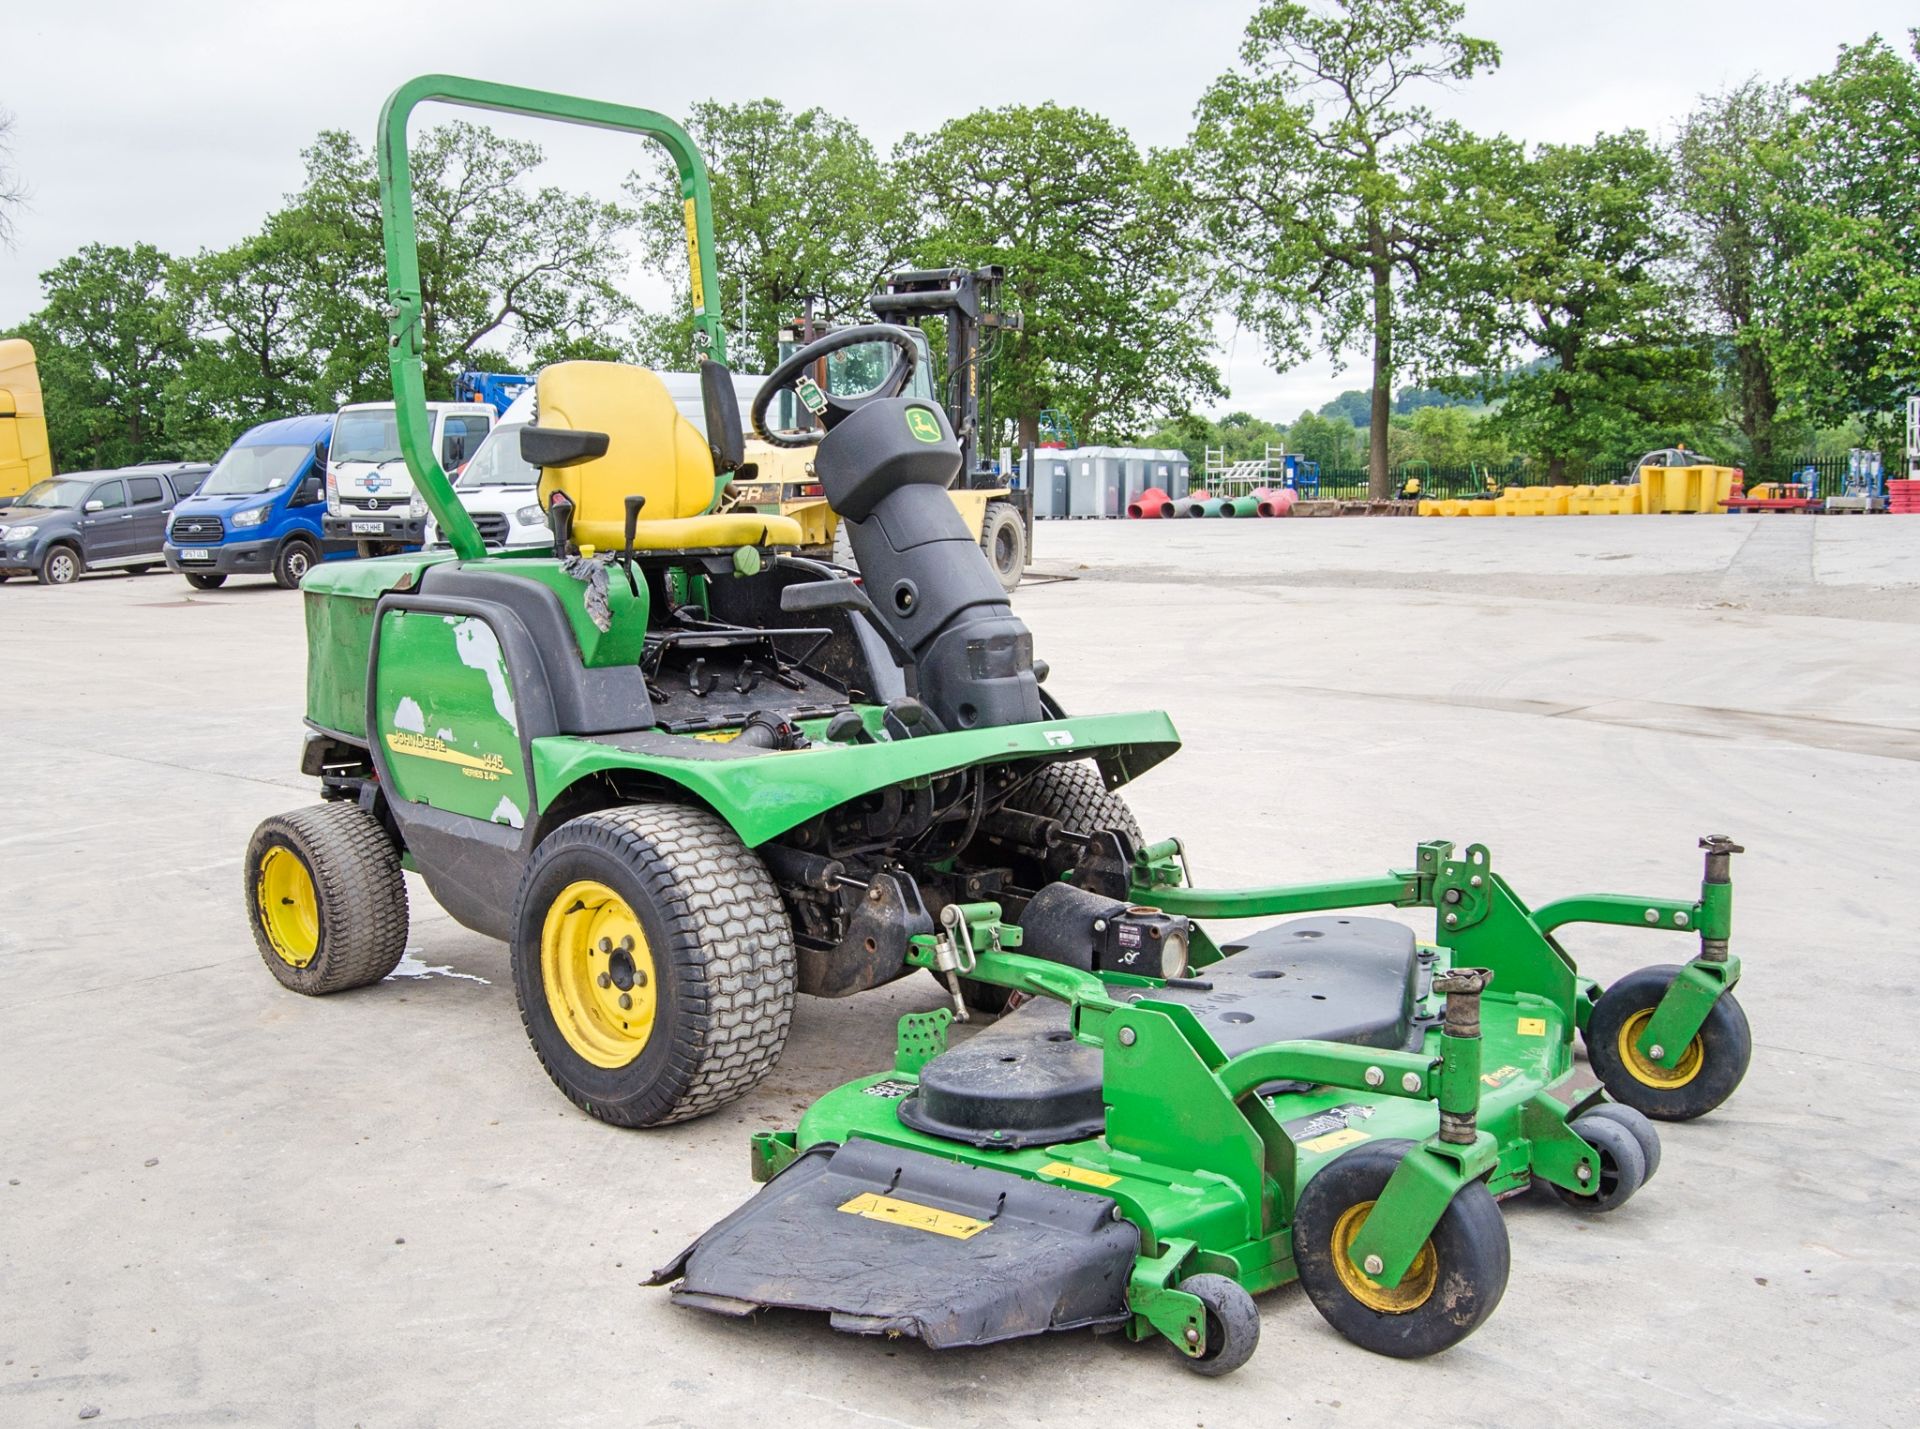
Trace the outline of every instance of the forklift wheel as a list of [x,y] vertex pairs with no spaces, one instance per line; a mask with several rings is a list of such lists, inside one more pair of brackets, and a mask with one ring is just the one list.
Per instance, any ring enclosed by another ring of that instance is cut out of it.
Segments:
[[1573,1129],[1594,1148],[1599,1157],[1599,1171],[1594,1191],[1584,1193],[1556,1185],[1551,1188],[1558,1198],[1573,1208],[1595,1214],[1608,1213],[1626,1203],[1645,1184],[1648,1174],[1645,1154],[1635,1132],[1619,1120],[1590,1113],[1575,1120]]
[[1483,1181],[1472,1182],[1456,1194],[1405,1275],[1393,1288],[1377,1284],[1349,1261],[1347,1252],[1401,1159],[1415,1148],[1411,1140],[1385,1139],[1352,1148],[1315,1174],[1300,1195],[1291,1232],[1298,1275],[1315,1307],[1344,1337],[1370,1351],[1399,1358],[1419,1358],[1447,1349],[1466,1337],[1492,1313],[1507,1286],[1510,1250],[1504,1219]]
[[547,837],[536,850],[517,897],[511,967],[523,1022],[542,1064],[562,1092],[589,1114],[613,1124],[642,1128],[693,1118],[738,1098],[767,1075],[784,1046],[791,1020],[796,974],[789,919],[765,866],[716,815],[704,809],[671,805],[633,805],[576,817]]
[[1595,1004],[1584,1035],[1591,1067],[1612,1097],[1658,1121],[1692,1120],[1718,1107],[1739,1086],[1750,1064],[1752,1045],[1746,1014],[1730,992],[1719,996],[1699,1032],[1673,1068],[1664,1068],[1639,1053],[1636,1043],[1679,968],[1670,964],[1639,969],[1610,986]]
[[1182,1357],[1187,1369],[1210,1378],[1224,1376],[1244,1365],[1256,1350],[1261,1329],[1259,1310],[1251,1295],[1234,1280],[1219,1274],[1198,1274],[1180,1282],[1176,1289],[1195,1296],[1205,1307],[1205,1347],[1200,1357]]
[[378,982],[394,970],[403,956],[408,928],[408,901],[397,849],[379,821],[353,803],[329,802],[265,820],[256,830],[246,853],[244,879],[249,920],[264,962],[281,985],[305,995],[323,995]]
[[1004,591],[1011,593],[1020,585],[1027,562],[1027,533],[1017,508],[1010,503],[995,501],[985,505],[982,522],[981,547]]
[[[1134,814],[1121,796],[1107,788],[1098,768],[1089,761],[1049,765],[1007,801],[1009,806],[1023,812],[1059,820],[1068,829],[1085,832],[1114,828],[1124,833],[1136,849],[1144,845],[1144,838]],[[963,998],[970,1009],[995,1017],[1005,1010],[1012,994],[1010,989],[963,978],[961,984]],[[1024,874],[1035,881],[1026,886],[1038,887],[1058,876],[1055,869],[1024,870]]]

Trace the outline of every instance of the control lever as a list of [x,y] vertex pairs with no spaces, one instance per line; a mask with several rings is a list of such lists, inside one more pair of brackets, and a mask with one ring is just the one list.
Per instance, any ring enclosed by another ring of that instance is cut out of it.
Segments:
[[572,543],[572,530],[575,513],[572,501],[562,492],[556,490],[550,497],[547,514],[549,527],[553,537],[555,555],[563,560],[574,553]]
[[638,590],[633,568],[633,554],[639,514],[646,503],[646,495],[628,495],[624,501],[625,513],[623,559],[631,593],[637,598]]

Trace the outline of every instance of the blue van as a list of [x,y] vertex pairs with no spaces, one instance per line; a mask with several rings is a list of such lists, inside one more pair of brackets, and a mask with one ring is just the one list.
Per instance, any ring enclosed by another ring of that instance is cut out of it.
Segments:
[[215,589],[236,573],[270,575],[282,588],[294,588],[315,562],[355,553],[351,542],[329,542],[323,538],[326,456],[334,419],[329,414],[286,418],[261,424],[239,437],[195,494],[175,507],[164,548],[165,563],[197,589]]

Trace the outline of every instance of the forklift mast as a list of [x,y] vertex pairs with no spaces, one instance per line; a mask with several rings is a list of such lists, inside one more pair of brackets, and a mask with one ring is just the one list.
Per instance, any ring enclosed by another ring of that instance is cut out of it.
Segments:
[[945,407],[964,456],[958,484],[968,488],[996,487],[1004,483],[982,451],[982,436],[993,432],[991,402],[987,371],[995,337],[1001,332],[1021,329],[1021,315],[1003,311],[1000,304],[1005,268],[995,265],[974,269],[907,270],[891,275],[868,302],[877,321],[915,326],[932,317],[944,320],[947,350]]

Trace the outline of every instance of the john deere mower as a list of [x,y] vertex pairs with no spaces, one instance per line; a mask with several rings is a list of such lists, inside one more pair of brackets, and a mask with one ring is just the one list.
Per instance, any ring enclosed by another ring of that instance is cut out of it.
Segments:
[[[1047,667],[946,492],[962,456],[943,410],[905,392],[917,357],[909,333],[883,324],[834,334],[795,353],[770,376],[751,413],[763,436],[770,400],[789,388],[820,418],[817,477],[850,533],[862,578],[796,554],[798,527],[778,514],[713,510],[743,444],[708,281],[715,267],[705,171],[683,129],[644,110],[435,75],[406,84],[386,104],[378,141],[400,445],[451,549],[325,567],[304,582],[310,649],[303,770],[320,782],[321,802],[262,823],[248,850],[244,894],[264,963],[288,989],[318,995],[381,981],[403,956],[409,867],[457,920],[510,943],[514,988],[534,1050],[560,1090],[596,1118],[653,1127],[709,1112],[754,1087],[781,1054],[798,992],[840,997],[929,969],[951,1003],[902,1019],[892,1067],[824,1095],[792,1130],[755,1136],[752,1167],[766,1187],[659,1273],[682,1303],[736,1315],[770,1305],[826,1311],[840,1329],[960,1346],[1077,1326],[1166,1339],[1201,1373],[1226,1373],[1251,1354],[1260,1324],[1251,1296],[1296,1278],[1342,1334],[1388,1355],[1430,1354],[1471,1333],[1501,1298],[1509,1253],[1496,1199],[1538,1183],[1588,1212],[1620,1206],[1659,1165],[1652,1118],[1689,1119],[1719,1105],[1745,1074],[1750,1045],[1728,944],[1732,842],[1711,838],[1697,900],[1591,896],[1528,909],[1477,846],[1421,845],[1409,867],[1374,878],[1228,892],[1193,887],[1178,840],[1148,842],[1116,790],[1178,748],[1164,713],[1070,716],[1045,689]],[[406,126],[429,99],[632,131],[663,142],[681,173],[706,410],[703,437],[642,368],[572,361],[543,369],[523,444],[556,536],[552,556],[487,555],[428,442]],[[1697,935],[1698,956],[1601,986],[1580,975],[1554,933],[1581,920]],[[853,342],[889,345],[892,369],[864,396],[823,393],[806,372]],[[1432,941],[1358,908],[1434,909]],[[1195,920],[1290,919],[1232,942]],[[1600,1086],[1568,1091],[1580,1035]],[[999,1020],[953,1047],[950,1025],[977,1012]]]

